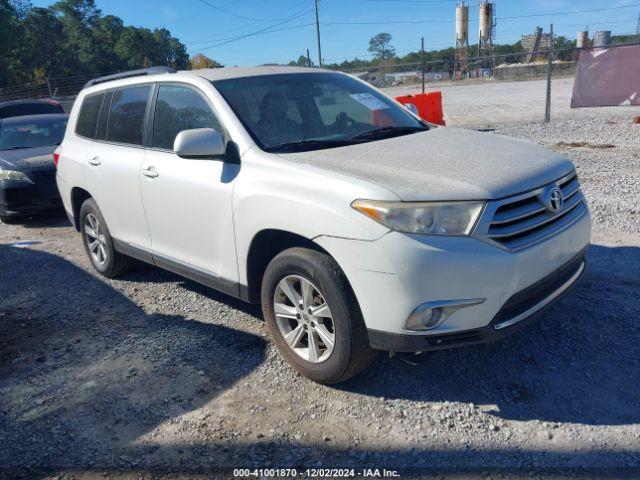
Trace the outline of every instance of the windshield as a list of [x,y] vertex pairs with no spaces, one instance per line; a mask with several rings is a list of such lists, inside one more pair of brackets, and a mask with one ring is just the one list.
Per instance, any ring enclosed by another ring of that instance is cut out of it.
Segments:
[[40,147],[60,144],[64,136],[67,123],[66,117],[56,115],[54,118],[41,118],[26,117],[20,120],[12,119],[3,121],[0,125],[0,150]]
[[262,150],[273,152],[302,151],[327,148],[371,141],[426,130],[426,126],[404,109],[398,106],[374,89],[347,75],[335,73],[300,73],[257,76],[213,81],[214,85],[229,104]]

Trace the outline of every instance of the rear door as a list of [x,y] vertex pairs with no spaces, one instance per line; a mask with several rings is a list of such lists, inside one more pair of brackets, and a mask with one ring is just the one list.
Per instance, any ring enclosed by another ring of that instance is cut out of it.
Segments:
[[86,158],[86,182],[90,193],[94,198],[104,217],[114,239],[137,248],[150,252],[151,242],[140,194],[140,171],[145,153],[143,146],[147,112],[152,91],[152,84],[123,87],[109,92],[102,103],[94,141],[91,149],[87,149]]
[[148,135],[148,149],[141,171],[141,190],[152,241],[152,248],[156,264],[190,277],[226,292],[236,294],[237,273],[231,200],[234,180],[240,166],[228,164],[218,159],[183,159],[173,153],[173,145],[176,136],[180,131],[197,128],[213,128],[228,138],[211,104],[204,94],[194,87],[184,84],[158,84],[154,102],[155,107]]

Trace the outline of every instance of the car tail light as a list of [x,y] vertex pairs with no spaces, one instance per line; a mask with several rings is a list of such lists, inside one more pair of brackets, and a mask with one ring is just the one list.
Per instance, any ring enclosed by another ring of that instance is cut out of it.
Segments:
[[53,154],[53,158],[55,167],[56,167],[57,169],[60,158],[60,150],[56,150]]

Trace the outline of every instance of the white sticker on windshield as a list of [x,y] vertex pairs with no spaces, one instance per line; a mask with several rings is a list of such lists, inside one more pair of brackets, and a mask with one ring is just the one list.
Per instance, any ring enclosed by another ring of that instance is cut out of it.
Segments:
[[371,94],[366,92],[364,93],[351,94],[350,97],[357,101],[366,107],[370,110],[377,110],[388,109],[391,107]]

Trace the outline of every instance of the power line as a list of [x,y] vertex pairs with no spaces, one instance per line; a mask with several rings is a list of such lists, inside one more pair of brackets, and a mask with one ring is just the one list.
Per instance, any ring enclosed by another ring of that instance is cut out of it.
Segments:
[[[281,21],[287,18],[273,19],[269,19],[250,17],[235,13],[213,4],[206,0],[198,0],[202,3],[208,6],[213,9],[225,14],[238,18],[254,22],[258,22],[273,23]],[[280,13],[282,13],[291,9],[287,9]]]
[[[205,39],[193,42],[185,43],[186,46],[209,44],[206,48],[212,48],[218,45],[218,41],[222,45],[238,40],[249,37],[268,33],[286,30],[289,28],[279,29],[275,28],[279,26],[299,18],[312,11],[312,8],[306,7],[304,9],[291,16],[284,19],[274,25],[262,28],[256,31],[224,38]],[[300,26],[294,26],[296,27],[291,27],[291,29],[302,27]],[[307,24],[303,25],[307,27]],[[213,43],[216,45],[211,45]],[[235,29],[231,29],[230,31]]]
[[212,45],[205,46],[204,48],[201,48],[202,51],[221,46],[249,37],[262,35],[277,32],[296,29],[311,26],[316,24],[314,23],[309,23],[293,26],[281,28],[275,28],[289,21],[285,21],[280,23],[273,26],[267,27],[257,31],[246,34],[233,37],[226,39]]

